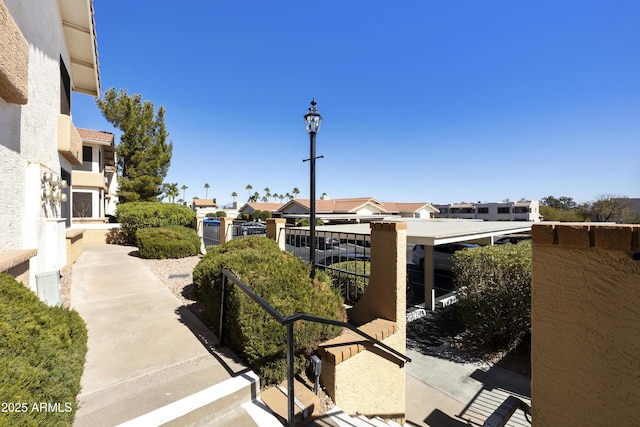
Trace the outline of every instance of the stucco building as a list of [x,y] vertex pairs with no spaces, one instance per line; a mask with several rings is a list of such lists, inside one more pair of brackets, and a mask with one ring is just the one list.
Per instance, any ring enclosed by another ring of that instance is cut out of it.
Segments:
[[115,160],[114,133],[78,128],[79,133],[82,139],[82,164],[73,166],[71,183],[72,183],[71,212],[74,224],[99,223],[105,222],[107,215],[115,215],[117,200],[117,178]]
[[532,201],[476,203],[433,204],[440,211],[434,216],[441,218],[478,219],[488,221],[529,221],[536,222],[541,221],[540,208],[539,200],[532,200]]
[[82,139],[72,120],[71,91],[98,97],[100,90],[100,80],[92,0],[68,0],[48,1],[24,0],[0,0],[0,270],[10,272],[34,288],[36,274],[59,269],[66,265],[66,230],[69,225],[70,200],[69,189],[73,167],[82,164]]

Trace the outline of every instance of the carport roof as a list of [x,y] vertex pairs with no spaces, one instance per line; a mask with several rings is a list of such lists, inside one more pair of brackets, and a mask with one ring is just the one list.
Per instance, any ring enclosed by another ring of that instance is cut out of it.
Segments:
[[[482,221],[458,219],[418,219],[404,218],[392,221],[407,223],[407,243],[422,244],[430,246],[448,243],[473,240],[495,236],[517,233],[530,232],[533,222],[487,221]],[[370,234],[370,224],[366,223],[356,224],[333,225],[316,227],[317,232],[323,231],[341,233]]]

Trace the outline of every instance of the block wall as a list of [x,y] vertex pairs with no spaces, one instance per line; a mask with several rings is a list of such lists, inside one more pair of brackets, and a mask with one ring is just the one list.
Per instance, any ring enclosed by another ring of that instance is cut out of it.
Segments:
[[640,419],[640,365],[638,359],[640,352],[640,256],[640,226],[551,223],[533,225],[532,284],[532,409],[536,426],[633,425]]

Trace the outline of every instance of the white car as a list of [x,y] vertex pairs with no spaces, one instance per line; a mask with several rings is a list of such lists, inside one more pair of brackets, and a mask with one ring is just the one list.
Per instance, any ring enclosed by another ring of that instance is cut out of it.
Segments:
[[[433,257],[433,269],[449,272],[452,272],[452,255],[459,250],[475,248],[479,247],[478,245],[469,243],[451,243],[434,246]],[[413,249],[412,258],[412,262],[420,267],[424,267],[424,245],[415,245]]]

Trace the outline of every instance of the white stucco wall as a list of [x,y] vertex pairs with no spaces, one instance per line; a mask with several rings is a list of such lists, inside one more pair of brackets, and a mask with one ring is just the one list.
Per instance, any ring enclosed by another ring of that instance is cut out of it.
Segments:
[[[6,6],[29,45],[29,66],[28,101],[26,105],[7,104],[0,99],[0,231],[0,250],[36,248],[39,254],[31,263],[31,274],[30,283],[35,284],[34,275],[52,267],[46,260],[44,253],[51,247],[60,248],[58,242],[46,241],[58,238],[60,233],[47,228],[47,219],[60,214],[44,208],[40,202],[41,185],[40,178],[42,171],[47,170],[60,175],[61,163],[57,148],[58,142],[58,117],[60,110],[60,70],[59,59],[61,55],[70,73],[70,61],[64,37],[59,9],[57,1],[20,0],[3,0]],[[61,259],[57,254],[49,259]]]

